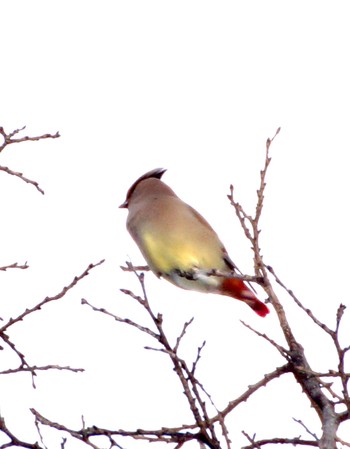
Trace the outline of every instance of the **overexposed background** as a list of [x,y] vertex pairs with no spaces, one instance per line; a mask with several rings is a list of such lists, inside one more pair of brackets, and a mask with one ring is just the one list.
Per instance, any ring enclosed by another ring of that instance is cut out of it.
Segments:
[[[0,163],[39,182],[46,194],[0,171],[0,205],[2,214],[0,228],[0,266],[28,261],[30,269],[0,272],[1,317],[5,320],[48,296],[57,293],[92,262],[107,259],[62,300],[49,305],[12,328],[9,335],[32,364],[56,363],[86,368],[86,373],[46,372],[38,374],[36,390],[31,389],[31,377],[23,373],[0,378],[1,414],[17,436],[33,441],[38,439],[28,407],[33,407],[52,420],[80,429],[83,414],[86,424],[115,429],[155,428],[192,422],[180,385],[164,355],[142,349],[153,342],[145,336],[79,304],[82,297],[121,316],[145,321],[144,315],[119,288],[140,289],[133,276],[118,269],[127,259],[138,265],[144,261],[125,228],[126,211],[119,208],[132,181],[155,166],[168,168],[163,178],[181,197],[203,214],[217,231],[236,264],[247,274],[252,274],[252,254],[226,197],[231,182],[241,203],[253,212],[267,137],[272,137],[278,126],[283,127],[273,146],[262,226],[262,241],[265,260],[320,319],[333,326],[338,303],[350,304],[348,287],[349,219],[350,82],[348,2],[215,1],[28,1],[4,0],[1,5],[0,125],[9,131],[27,124],[26,135],[61,132],[61,138],[8,146],[0,156]],[[191,361],[203,340],[208,341],[197,374],[220,409],[268,372],[283,363],[275,350],[241,325],[240,318],[284,344],[274,313],[262,320],[241,303],[216,296],[182,291],[148,273],[145,280],[152,306],[163,314],[168,331],[175,339],[187,319],[196,317],[183,343],[183,354]],[[291,417],[299,418],[317,434],[318,422],[296,383],[286,377],[271,384],[229,416],[228,423],[235,448],[248,443],[240,430],[262,437],[305,435]],[[284,297],[285,308],[315,370],[335,368],[330,342]],[[61,434],[44,432],[50,447],[59,447]],[[3,351],[1,361],[2,369],[11,365],[14,356]],[[118,440],[123,447],[141,447],[134,441]],[[350,441],[349,424],[341,436]]]

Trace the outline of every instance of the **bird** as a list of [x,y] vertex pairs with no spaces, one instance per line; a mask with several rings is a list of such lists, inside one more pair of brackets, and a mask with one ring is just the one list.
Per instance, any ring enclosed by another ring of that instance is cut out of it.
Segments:
[[256,296],[243,280],[232,277],[232,273],[237,273],[238,269],[231,259],[217,234],[207,221],[192,207],[180,199],[172,189],[160,179],[167,169],[156,168],[139,177],[128,190],[125,201],[118,207],[128,209],[127,229],[139,248],[151,271],[159,278],[164,278],[176,286],[185,289],[228,296],[244,302],[256,312],[259,316],[264,317],[269,313],[269,308],[260,300]]

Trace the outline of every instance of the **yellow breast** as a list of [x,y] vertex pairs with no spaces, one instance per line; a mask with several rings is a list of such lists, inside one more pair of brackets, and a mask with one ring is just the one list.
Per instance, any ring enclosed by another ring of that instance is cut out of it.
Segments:
[[143,253],[152,270],[158,273],[169,273],[176,268],[183,271],[188,271],[195,267],[203,269],[210,269],[215,268],[220,269],[224,266],[221,253],[216,247],[214,252],[208,242],[189,239],[182,235],[172,235],[171,238],[159,235],[155,236],[153,233],[145,232],[142,237],[144,249]]

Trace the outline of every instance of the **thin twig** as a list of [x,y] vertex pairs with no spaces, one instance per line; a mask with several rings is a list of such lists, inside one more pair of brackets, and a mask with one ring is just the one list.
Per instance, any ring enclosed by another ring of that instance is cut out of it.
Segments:
[[58,300],[64,297],[67,293],[70,290],[81,280],[88,275],[91,270],[100,265],[104,262],[104,259],[95,264],[90,264],[84,271],[81,275],[74,277],[70,284],[66,286],[57,294],[51,297],[47,297],[37,304],[31,308],[27,309],[15,318],[10,318],[7,323],[3,325],[0,329],[0,334],[6,331],[10,326],[23,320],[27,316],[34,312],[39,311],[42,307],[50,302]]
[[42,307],[50,302],[58,300],[64,297],[70,289],[71,289],[81,280],[88,275],[91,270],[105,261],[103,260],[95,264],[90,264],[80,276],[76,276],[69,285],[63,288],[59,293],[54,296],[46,298],[31,308],[28,308],[23,312],[14,318],[10,318],[0,329],[0,337],[18,357],[20,361],[19,367],[13,369],[3,370],[0,374],[11,374],[19,372],[30,372],[32,379],[32,385],[35,389],[35,381],[36,371],[53,369],[74,371],[75,372],[82,371],[81,368],[62,367],[57,365],[48,365],[41,367],[33,366],[28,363],[24,354],[18,350],[15,344],[11,340],[6,331],[15,324],[20,322],[31,314],[41,309]]
[[264,338],[266,340],[277,349],[282,356],[288,360],[289,360],[289,351],[282,346],[277,343],[265,334],[262,333],[256,330],[249,325],[244,322],[245,321],[240,320],[243,325],[260,337]]
[[1,267],[0,266],[0,271],[6,271],[6,270],[15,268],[16,269],[25,269],[29,268],[29,264],[28,266],[26,261],[25,264],[21,265],[20,265],[16,262],[17,263],[13,263],[13,264]]
[[305,446],[318,447],[318,442],[314,441],[301,439],[300,437],[290,438],[278,438],[264,439],[256,441],[250,437],[247,433],[243,431],[243,433],[251,444],[247,446],[242,447],[242,449],[261,449],[262,446],[275,444],[276,445],[285,445],[283,444],[296,446],[298,445]]
[[126,262],[127,266],[120,266],[120,268],[124,271],[128,272],[141,271],[150,271],[150,268],[147,266],[134,266],[132,265],[128,262]]
[[302,426],[307,433],[314,438],[315,441],[319,441],[319,439],[316,434],[309,430],[307,426],[303,423],[304,422],[298,419],[294,418],[292,419],[297,423]]
[[[48,133],[38,136],[27,136],[15,138],[16,135],[25,129],[25,125],[21,128],[16,129],[10,133],[6,133],[3,127],[0,127],[0,134],[4,140],[0,146],[0,154],[5,148],[5,147],[11,144],[19,143],[29,141],[37,141],[50,138],[50,139],[54,139],[60,137],[59,131],[52,135]],[[0,170],[18,178],[27,183],[32,185],[42,194],[44,194],[44,190],[39,186],[38,182],[30,179],[23,175],[23,173],[15,171],[5,166],[0,166]]]
[[184,323],[183,328],[180,335],[179,336],[176,340],[176,344],[173,349],[174,353],[177,353],[180,343],[183,337],[185,336],[187,329],[192,323],[194,319],[194,317],[192,317],[189,321]]
[[9,168],[4,166],[0,166],[0,170],[5,172],[9,174],[17,177],[21,179],[25,182],[32,185],[42,194],[44,194],[44,190],[39,186],[38,182],[32,180],[24,176],[23,173],[14,171]]
[[[277,368],[273,371],[267,374],[265,374],[263,378],[259,381],[252,385],[248,386],[247,390],[237,398],[234,400],[230,401],[228,405],[224,409],[220,411],[220,415],[224,417],[226,416],[235,408],[240,404],[246,401],[251,397],[253,393],[254,393],[262,387],[266,386],[272,380],[277,378],[286,373],[291,372],[290,365],[286,364]],[[216,416],[212,418],[212,421],[218,421],[220,416],[216,415]]]
[[[86,299],[82,298],[81,300],[81,304],[86,305],[88,305],[93,311],[102,313],[111,317],[116,321],[127,324],[134,327],[143,332],[158,340],[159,336],[157,334],[147,327],[138,324],[130,319],[120,317],[110,312],[103,308],[99,308],[94,306],[87,301]],[[132,293],[128,291],[126,291],[122,291],[127,294]]]
[[277,275],[272,267],[268,265],[265,266],[268,270],[274,277],[276,281],[291,297],[294,301],[319,327],[331,335],[333,331],[330,330],[326,325],[316,318],[312,311],[304,306],[301,302],[296,296],[291,289],[287,288],[286,286]]
[[104,436],[109,438],[113,436],[128,436],[137,439],[152,442],[158,441],[178,443],[192,440],[196,440],[200,441],[200,435],[186,431],[186,429],[192,428],[192,426],[185,426],[174,428],[164,428],[156,430],[151,430],[137,429],[136,431],[118,430],[111,430],[97,427],[97,426],[88,427],[84,426],[79,430],[74,430],[56,422],[52,421],[45,417],[36,410],[32,408],[31,411],[40,424],[53,428],[60,431],[66,432],[75,438],[91,446],[90,437]]
[[7,442],[0,445],[0,449],[4,449],[17,446],[17,447],[21,447],[29,449],[44,449],[37,442],[33,443],[29,443],[19,439],[9,430],[5,423],[5,419],[0,416],[0,431],[9,438],[10,441]]
[[50,138],[53,139],[60,137],[59,131],[54,134],[50,134],[48,133],[38,136],[26,136],[18,138],[13,137],[22,131],[27,127],[25,126],[21,127],[23,128],[16,129],[10,133],[6,133],[3,127],[0,127],[0,133],[3,137],[3,142],[1,146],[0,144],[0,153],[2,152],[7,145],[28,141],[36,141]]
[[7,374],[12,374],[20,372],[34,372],[38,371],[55,370],[63,370],[70,371],[76,373],[85,371],[85,369],[81,368],[73,368],[69,366],[52,365],[51,363],[51,365],[39,366],[34,365],[32,366],[21,366],[17,368],[0,371],[0,375]]
[[[144,348],[168,354],[171,359],[176,373],[182,385],[197,426],[199,429],[200,438],[206,445],[212,449],[219,449],[219,442],[215,434],[214,426],[211,424],[209,416],[206,409],[206,404],[202,399],[199,389],[205,390],[194,376],[192,371],[188,367],[185,361],[178,356],[177,351],[180,343],[188,327],[192,322],[185,323],[181,332],[174,345],[171,345],[163,329],[163,318],[161,314],[155,314],[152,310],[148,300],[144,282],[144,275],[136,270],[132,270],[133,267],[131,263],[127,262],[127,266],[128,270],[133,271],[139,282],[142,290],[142,297],[135,294],[129,290],[121,289],[121,291],[135,300],[144,308],[155,325],[156,331],[135,322],[127,318],[122,318],[103,309],[97,308],[93,306],[83,299],[81,303],[89,305],[94,310],[108,315],[112,317],[117,321],[130,325],[147,334],[154,338],[162,346],[159,348],[155,348],[148,346]],[[200,348],[194,366],[195,368],[200,356]],[[192,436],[192,438],[199,438]]]

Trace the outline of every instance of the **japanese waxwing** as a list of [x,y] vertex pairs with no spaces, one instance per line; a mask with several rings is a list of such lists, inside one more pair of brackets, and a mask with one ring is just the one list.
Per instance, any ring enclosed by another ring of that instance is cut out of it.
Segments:
[[[166,170],[159,168],[148,172],[135,181],[129,189],[125,201],[120,207],[128,208],[127,229],[135,241],[151,269],[157,277],[163,277],[180,288],[224,295],[243,301],[255,311],[259,316],[264,317],[269,313],[268,307],[258,299],[242,280],[229,277],[237,268],[229,257],[225,248],[216,233],[204,218],[194,209],[179,198],[170,187],[160,180]],[[215,269],[220,274],[227,273],[227,277],[210,275]]]

